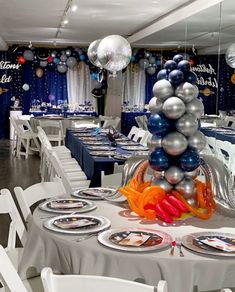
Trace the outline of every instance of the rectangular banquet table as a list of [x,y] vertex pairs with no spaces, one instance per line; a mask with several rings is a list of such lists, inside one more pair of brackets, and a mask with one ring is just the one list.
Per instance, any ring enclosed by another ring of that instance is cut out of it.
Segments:
[[226,141],[231,142],[229,143],[235,144],[235,129],[227,127],[204,127],[206,128],[201,128],[200,131],[204,133],[204,135],[209,137],[213,137],[219,140]]
[[[123,160],[114,159],[113,157],[100,157],[92,156],[89,149],[87,147],[82,141],[82,140],[77,137],[72,130],[67,129],[65,142],[66,146],[70,149],[72,155],[76,159],[87,176],[90,181],[91,179],[91,187],[97,187],[101,186],[101,172],[103,171],[107,174],[112,174],[113,172],[114,163],[118,161],[118,164],[124,164],[125,161]],[[116,151],[121,154],[128,153],[128,151],[126,151],[117,146]],[[102,136],[104,141],[108,141],[106,137]]]
[[[170,255],[170,248],[159,250],[135,252],[127,252],[107,247],[97,242],[97,237],[92,237],[83,241],[77,242],[78,235],[64,234],[49,230],[43,227],[43,222],[49,219],[53,214],[41,210],[37,207],[30,221],[30,228],[19,270],[20,274],[23,278],[27,275],[38,275],[43,267],[52,267],[53,270],[66,274],[80,274],[108,276],[131,280],[138,280],[150,285],[156,285],[160,279],[166,280],[168,284],[169,292],[191,292],[195,291],[193,286],[197,286],[198,291],[207,291],[216,290],[226,287],[235,287],[235,258],[208,256],[193,252],[183,248],[184,257],[180,257],[178,249],[176,248],[174,257]],[[214,214],[210,220],[205,221],[194,217],[180,221],[176,221],[172,224],[166,224],[159,220],[148,221],[140,218],[129,210],[125,204],[119,205],[104,201],[94,201],[98,208],[85,215],[102,216],[108,218],[111,222],[111,228],[148,228],[162,231],[170,234],[172,238],[179,237],[195,232],[211,231],[235,233],[235,227],[234,218],[227,218],[218,214]]]

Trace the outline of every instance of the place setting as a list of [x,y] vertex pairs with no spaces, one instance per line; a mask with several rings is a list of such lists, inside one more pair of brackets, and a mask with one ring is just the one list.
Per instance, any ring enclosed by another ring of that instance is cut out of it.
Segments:
[[118,152],[112,150],[110,151],[101,150],[97,151],[92,150],[94,151],[90,151],[89,154],[95,157],[105,157],[114,158],[112,157],[118,154]]
[[140,145],[136,146],[135,145],[133,146],[124,146],[120,147],[124,150],[131,151],[148,151],[149,149],[150,148],[146,147]]
[[76,212],[77,213],[83,213],[88,212],[93,210],[98,207],[94,204],[94,202],[86,200],[73,198],[52,198],[43,202],[38,206],[41,210],[53,213],[68,214]]
[[86,147],[90,150],[95,151],[110,151],[108,152],[112,151],[115,151],[116,149],[116,147],[108,146],[90,146]]

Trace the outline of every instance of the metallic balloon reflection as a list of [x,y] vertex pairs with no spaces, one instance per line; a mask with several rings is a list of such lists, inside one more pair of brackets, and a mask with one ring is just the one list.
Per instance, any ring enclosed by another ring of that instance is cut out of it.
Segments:
[[231,175],[227,167],[218,159],[212,156],[206,155],[201,155],[202,158],[202,162],[200,167],[206,177],[206,181],[209,181],[211,184],[217,206],[217,210],[223,214],[231,217],[235,217],[235,177]]

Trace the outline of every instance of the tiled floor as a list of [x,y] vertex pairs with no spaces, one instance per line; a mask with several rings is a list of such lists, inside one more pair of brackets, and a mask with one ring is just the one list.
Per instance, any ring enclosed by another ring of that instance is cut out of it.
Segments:
[[[40,182],[39,169],[39,165],[40,159],[38,155],[30,155],[26,161],[23,157],[20,160],[11,154],[11,142],[8,140],[0,140],[0,189],[4,188],[8,188],[12,194],[14,194],[13,190],[15,186],[21,186],[23,189],[35,183]],[[9,224],[9,219],[7,215],[0,215],[0,245],[6,246]]]

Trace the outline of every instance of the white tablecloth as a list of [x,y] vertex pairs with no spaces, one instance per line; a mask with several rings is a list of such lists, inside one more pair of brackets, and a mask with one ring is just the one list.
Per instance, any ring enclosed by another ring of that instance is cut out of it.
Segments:
[[[29,275],[35,272],[40,273],[41,269],[46,266],[51,266],[54,270],[64,273],[87,274],[109,276],[132,280],[141,279],[146,283],[152,285],[156,285],[160,279],[164,279],[168,282],[169,292],[192,292],[196,285],[199,291],[207,291],[219,289],[225,287],[235,287],[235,258],[211,257],[207,257],[184,249],[185,258],[180,257],[177,248],[174,256],[169,255],[170,249],[156,251],[137,253],[124,252],[116,250],[103,246],[97,242],[97,238],[93,237],[84,241],[76,242],[77,236],[60,234],[48,230],[42,227],[43,220],[49,220],[44,217],[52,215],[37,209],[36,210],[31,221],[29,234],[22,260],[20,267],[20,272],[21,276]],[[215,231],[235,233],[235,220],[231,218],[226,218],[218,214],[214,215],[212,219],[205,221],[195,218],[190,218],[184,221],[178,221],[171,225],[167,225],[160,221],[153,221],[151,222],[143,220],[131,213],[126,208],[106,202],[99,201],[94,203],[99,207],[90,213],[85,214],[101,215],[111,219],[111,228],[134,227],[142,227],[155,229],[167,232],[174,238],[194,232],[209,231]]]

